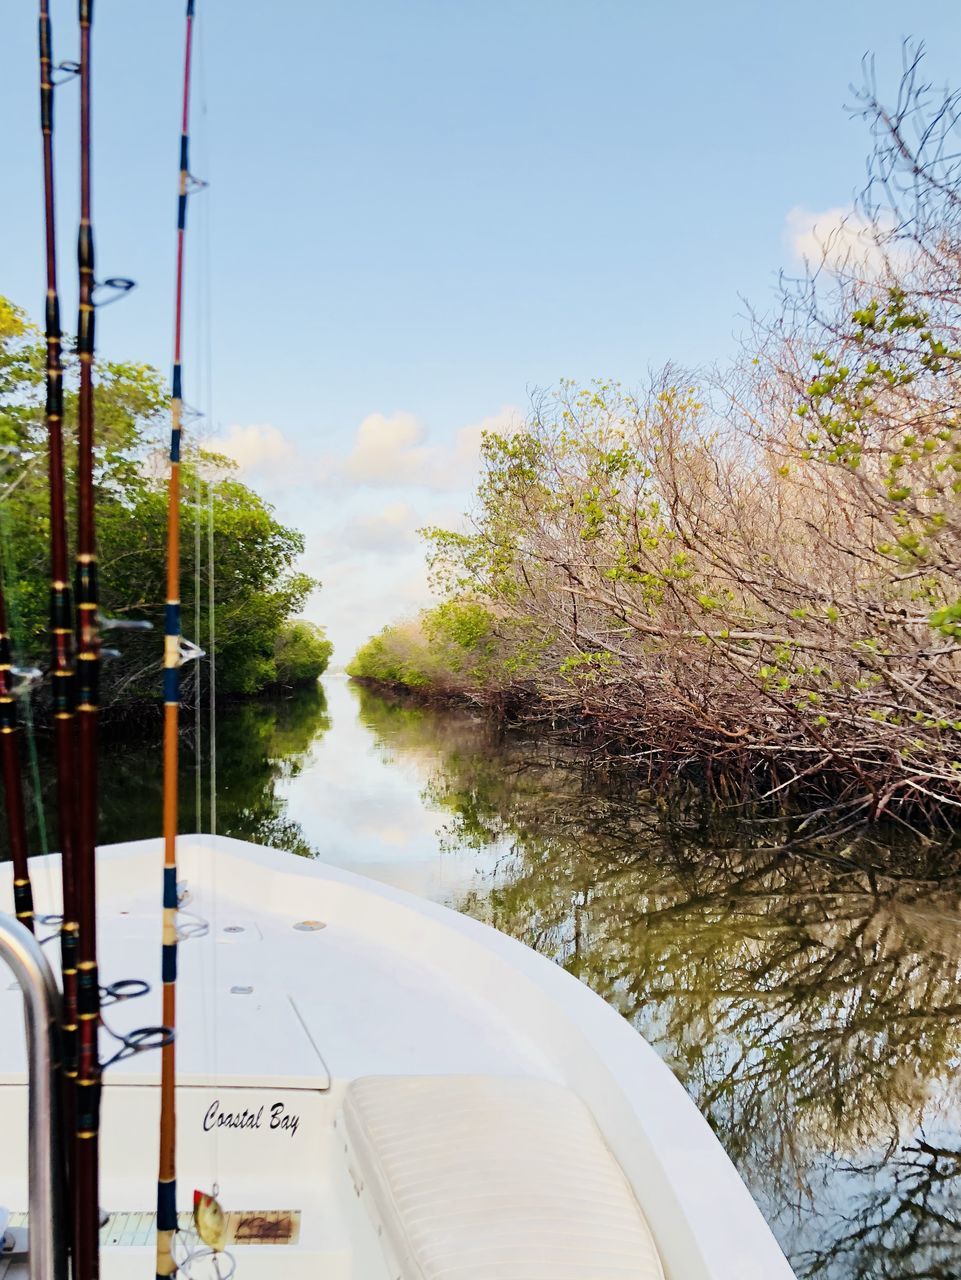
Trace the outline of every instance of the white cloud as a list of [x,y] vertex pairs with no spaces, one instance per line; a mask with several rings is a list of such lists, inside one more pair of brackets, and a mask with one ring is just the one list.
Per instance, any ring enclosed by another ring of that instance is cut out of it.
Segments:
[[255,476],[274,481],[291,479],[298,475],[302,461],[294,445],[279,428],[269,424],[253,424],[245,426],[233,425],[228,427],[226,436],[210,440],[210,448],[233,459],[245,476]]
[[423,443],[427,433],[422,424],[413,414],[399,412],[389,415],[375,413],[368,415],[359,425],[354,446],[344,462],[344,471],[347,477],[357,483],[392,486],[424,483],[431,464],[431,451]]
[[305,611],[309,617],[325,625],[336,646],[335,664],[346,663],[362,642],[388,622],[411,616],[433,600],[423,546],[415,531],[422,526],[460,527],[464,508],[478,477],[480,444],[484,431],[513,432],[522,421],[521,412],[508,406],[482,420],[444,433],[430,434],[422,420],[410,412],[372,413],[351,433],[343,433],[319,449],[312,436],[289,433],[271,424],[231,425],[222,436],[207,440],[209,449],[229,455],[240,467],[240,478],[276,503],[278,517],[306,534],[307,548],[301,567],[321,580],[324,586]]
[[395,554],[408,548],[416,542],[416,529],[420,522],[414,509],[408,503],[399,502],[388,504],[374,514],[356,517],[347,524],[344,534],[345,544],[358,550],[375,551],[384,554]]
[[244,479],[276,488],[331,485],[354,488],[403,488],[447,492],[471,488],[477,475],[481,442],[484,431],[513,432],[521,419],[521,413],[508,405],[479,422],[459,428],[447,441],[432,442],[422,421],[411,412],[371,413],[361,421],[346,454],[309,454],[279,428],[271,424],[230,425],[225,435],[209,439],[209,447],[235,460]]
[[434,601],[421,547],[415,545],[392,557],[374,551],[342,553],[335,558],[313,552],[304,568],[323,577],[323,589],[306,612],[310,618],[326,626],[335,646],[334,667],[345,664],[364,641],[387,624],[411,617]]
[[[888,262],[901,254],[899,247],[883,244],[883,239],[892,228],[881,215],[877,228],[854,209],[841,206],[833,207],[817,213],[797,205],[788,212],[785,222],[785,239],[794,257],[814,270],[822,265],[833,272],[845,269],[871,276],[881,274]],[[878,230],[883,238],[879,243]]]
[[356,484],[377,487],[420,487],[435,490],[458,489],[470,484],[476,475],[482,434],[486,430],[511,431],[520,417],[516,409],[506,406],[497,413],[478,423],[459,428],[450,444],[430,444],[424,424],[413,414],[402,412],[385,415],[381,413],[370,414],[359,425],[353,447],[343,463],[343,471],[346,478]]

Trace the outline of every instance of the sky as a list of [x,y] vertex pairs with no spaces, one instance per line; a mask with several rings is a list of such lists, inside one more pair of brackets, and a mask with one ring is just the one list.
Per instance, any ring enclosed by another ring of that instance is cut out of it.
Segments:
[[[881,0],[812,0],[803,7],[760,0],[690,0],[684,5],[617,0],[198,0],[192,171],[210,185],[190,201],[184,395],[206,414],[193,428],[239,461],[242,477],[307,537],[303,566],[323,582],[305,614],[328,627],[341,665],[368,635],[430,601],[418,527],[456,523],[470,504],[481,431],[522,422],[534,390],[603,376],[635,387],[668,359],[690,368],[725,360],[734,352],[748,310],[773,307],[778,269],[796,270],[803,255],[849,208],[865,177],[866,127],[846,110],[870,52],[883,94],[896,91],[905,37],[926,42],[928,78],[941,85],[957,72],[961,9]],[[137,290],[97,319],[100,355],[170,367],[183,0],[96,0],[94,37],[94,211],[98,275],[136,278]],[[1,0],[0,105],[3,123],[0,189],[0,291],[40,318],[44,288],[34,0]],[[64,316],[75,314],[76,84],[57,94],[58,211]],[[51,0],[56,59],[76,58],[76,0]]]

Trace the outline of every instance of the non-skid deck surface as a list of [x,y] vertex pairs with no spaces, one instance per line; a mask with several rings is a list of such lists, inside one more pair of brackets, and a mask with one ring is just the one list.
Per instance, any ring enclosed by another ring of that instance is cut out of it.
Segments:
[[[251,1245],[295,1245],[299,1241],[301,1217],[300,1210],[247,1210],[227,1212],[226,1248],[238,1244]],[[156,1237],[156,1215],[152,1212],[122,1212],[110,1214],[100,1231],[101,1248],[142,1246],[153,1244]],[[193,1230],[192,1214],[182,1212],[178,1217],[178,1226],[181,1232],[189,1235]],[[10,1227],[25,1227],[27,1222],[26,1214],[11,1215]]]
[[[502,1024],[496,1008],[478,1004],[448,975],[398,952],[389,935],[372,939],[361,915],[353,919],[326,916],[316,881],[280,888],[268,899],[257,882],[247,883],[243,864],[222,867],[215,878],[198,857],[192,865],[185,849],[181,877],[191,893],[189,911],[209,924],[208,935],[183,941],[178,949],[178,1081],[183,1084],[255,1085],[282,1088],[327,1088],[330,1082],[372,1073],[481,1072],[542,1075],[551,1068]],[[129,860],[109,859],[100,871],[99,918],[100,973],[104,982],[141,977],[153,985],[148,996],[105,1009],[105,1022],[120,1032],[161,1022],[160,943],[160,899],[150,867],[135,871],[145,860],[133,853]],[[146,1052],[111,1069],[105,1083],[148,1083],[159,1077],[159,1054]],[[24,1061],[22,1035],[0,1036],[0,1085],[23,1081]],[[23,1025],[19,990],[0,973],[0,1027]],[[42,898],[49,876],[36,877],[40,911],[57,911],[58,904]],[[103,1034],[102,1058],[111,1056],[118,1044]],[[297,929],[307,917],[326,926],[315,930]],[[53,965],[58,961],[56,942],[45,948]]]

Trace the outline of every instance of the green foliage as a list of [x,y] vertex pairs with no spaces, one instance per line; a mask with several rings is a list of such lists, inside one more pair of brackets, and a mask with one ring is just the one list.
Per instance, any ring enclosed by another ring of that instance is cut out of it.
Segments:
[[275,678],[278,684],[293,686],[315,682],[326,670],[334,648],[322,628],[304,619],[285,621],[276,639],[274,652],[275,664]]
[[447,642],[467,655],[475,656],[485,648],[493,632],[493,618],[485,606],[474,601],[456,599],[444,603],[426,612],[423,616],[423,625],[428,641],[435,644]]
[[785,288],[783,315],[757,330],[758,343],[733,370],[709,374],[707,397],[669,366],[641,396],[604,381],[540,394],[523,429],[483,438],[479,481],[466,530],[426,530],[435,583],[450,600],[482,602],[493,620],[490,637],[464,650],[427,620],[384,631],[359,664],[388,668],[396,682],[451,689],[482,702],[519,707],[532,698],[531,717],[578,724],[665,776],[700,761],[726,797],[729,788],[763,786],[774,803],[801,792],[839,823],[872,815],[955,825],[961,792],[956,764],[961,717],[961,605],[958,600],[961,538],[961,284],[961,170],[945,161],[945,120],[958,123],[952,95],[939,102],[901,89],[917,127],[905,133],[868,92],[877,167],[896,209],[862,208],[867,255],[825,260],[805,281]]
[[[949,647],[932,654],[932,631],[948,642],[961,638],[961,611],[950,567],[958,545],[956,514],[929,496],[923,510],[909,510],[886,476],[899,467],[912,491],[928,481],[940,447],[954,449],[954,431],[941,430],[937,449],[916,448],[922,432],[899,424],[896,449],[889,448],[874,411],[860,410],[855,432],[839,431],[829,447],[795,449],[771,427],[757,445],[712,422],[694,390],[667,379],[644,402],[607,383],[579,389],[568,384],[539,402],[523,432],[483,440],[481,472],[469,531],[426,530],[436,579],[450,593],[447,601],[410,622],[386,628],[361,649],[348,670],[353,675],[409,688],[452,693],[500,706],[536,697],[557,717],[590,722],[671,762],[671,767],[731,747],[809,779],[812,750],[826,773],[851,767],[857,789],[869,770],[926,766],[944,780],[944,737],[961,718]],[[854,366],[823,350],[814,356],[822,372],[802,415],[824,432],[865,390],[851,384]],[[893,306],[876,319],[908,335],[917,316]],[[920,747],[907,733],[915,710],[928,737]],[[882,360],[864,358],[866,385],[884,368]],[[920,380],[899,380],[897,394],[915,396]],[[853,467],[847,438],[856,439],[864,466]],[[893,785],[908,793],[914,779],[905,769]]]
[[[140,364],[102,362],[97,365],[96,403],[97,419],[96,496],[102,606],[105,617],[146,618],[155,624],[152,634],[126,634],[120,643],[121,658],[104,665],[104,705],[155,699],[159,696],[165,590],[166,507],[166,444],[168,395],[160,372]],[[277,521],[269,504],[237,479],[230,459],[187,448],[182,461],[182,612],[184,633],[203,647],[209,644],[206,604],[209,584],[205,575],[198,577],[194,560],[194,525],[199,520],[206,545],[208,485],[213,491],[213,547],[218,687],[225,693],[253,694],[278,678],[275,650],[283,628],[319,584],[294,566],[304,547],[302,535]],[[0,297],[0,442],[20,451],[6,469],[5,482],[19,480],[1,507],[0,533],[15,571],[6,587],[20,625],[16,637],[19,660],[45,664],[49,559],[49,529],[45,439],[41,403],[44,354],[40,335],[22,311]],[[73,439],[76,416],[75,363],[66,359],[65,433],[68,475],[73,473]],[[75,496],[68,485],[68,523],[72,527]],[[195,602],[201,604],[199,633],[195,624]],[[184,690],[190,695],[189,667]]]
[[929,618],[930,626],[946,636],[956,639],[961,638],[961,600],[957,600],[932,613]]
[[352,677],[412,688],[431,687],[444,692],[482,687],[504,677],[498,673],[501,650],[494,617],[484,603],[471,599],[455,598],[421,613],[416,619],[387,627],[364,644],[346,668]]
[[[842,332],[843,354],[818,349],[811,358],[817,370],[795,412],[806,422],[804,458],[855,470],[867,460],[888,508],[891,525],[905,531],[877,548],[909,565],[926,558],[929,538],[943,528],[946,514],[961,491],[961,442],[950,387],[961,361],[961,350],[951,340],[955,326],[941,318],[940,324],[899,285],[889,285],[882,295],[852,309]],[[927,399],[932,411],[923,414],[915,427],[903,430],[903,404],[918,387],[917,405]]]
[[387,626],[378,634],[370,638],[358,651],[345,669],[352,678],[370,680],[389,685],[402,685],[413,688],[425,685],[428,681],[415,664],[407,661],[401,650],[402,643],[398,626]]
[[605,651],[599,652],[578,653],[567,656],[560,664],[559,673],[565,676],[572,676],[582,680],[595,680],[612,671],[618,664],[617,657]]

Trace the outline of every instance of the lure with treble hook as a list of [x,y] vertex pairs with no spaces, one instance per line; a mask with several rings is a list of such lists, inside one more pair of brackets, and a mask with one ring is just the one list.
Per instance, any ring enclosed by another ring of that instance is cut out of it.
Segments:
[[195,1189],[193,1215],[195,1227],[202,1242],[207,1245],[216,1252],[222,1252],[226,1246],[227,1228],[227,1221],[225,1213],[215,1196]]

